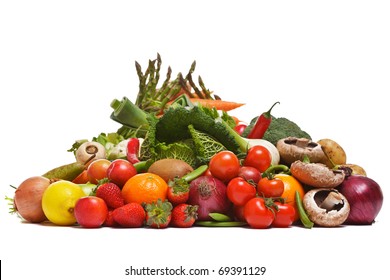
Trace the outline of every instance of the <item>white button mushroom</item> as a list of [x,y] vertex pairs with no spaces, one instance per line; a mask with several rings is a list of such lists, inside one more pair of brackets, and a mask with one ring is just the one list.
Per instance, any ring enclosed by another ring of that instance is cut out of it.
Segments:
[[339,192],[335,189],[314,189],[307,192],[304,196],[303,201],[303,205],[308,216],[311,221],[320,226],[329,227],[333,227],[338,226],[345,222],[348,217],[350,210],[350,206],[346,198]]
[[101,144],[97,142],[91,141],[87,142],[85,142],[79,146],[75,153],[76,161],[83,164],[87,166],[94,160],[106,158],[106,152],[105,147]]

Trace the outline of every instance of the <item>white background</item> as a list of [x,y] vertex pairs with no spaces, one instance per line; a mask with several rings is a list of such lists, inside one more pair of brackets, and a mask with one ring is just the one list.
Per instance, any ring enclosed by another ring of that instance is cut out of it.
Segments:
[[[227,277],[227,279],[344,279],[364,279],[387,275],[385,258],[389,250],[388,163],[387,135],[389,115],[388,103],[390,66],[390,9],[386,1],[150,1],[134,4],[129,1],[0,1],[0,42],[1,198],[0,221],[1,225],[0,252],[2,279],[131,279],[125,275],[125,268],[147,266],[157,268],[172,267],[217,269],[221,266],[264,266],[268,269],[264,276]],[[120,126],[109,118],[111,99],[127,96],[133,100],[138,92],[138,80],[133,62],[138,61],[145,69],[148,59],[155,59],[158,51],[163,58],[162,77],[170,64],[175,76],[179,71],[186,73],[195,59],[197,66],[194,76],[201,75],[207,87],[226,100],[245,102],[245,106],[235,111],[235,115],[246,121],[266,110],[276,101],[282,103],[274,108],[274,115],[290,118],[311,134],[313,139],[332,138],[341,144],[347,152],[349,162],[364,166],[369,176],[382,185],[385,201],[376,223],[371,226],[351,226],[331,229],[317,228],[306,230],[302,228],[254,230],[240,228],[224,229],[203,228],[155,230],[147,229],[113,229],[105,228],[94,230],[25,224],[7,213],[5,195],[12,196],[13,192],[9,185],[17,185],[30,176],[42,174],[53,167],[72,162],[75,158],[67,151],[75,140],[94,137],[101,132],[114,132]],[[206,277],[193,277],[189,279],[223,279],[216,274]],[[183,277],[159,277],[153,279],[187,279]],[[148,277],[132,277],[132,279],[152,279]]]

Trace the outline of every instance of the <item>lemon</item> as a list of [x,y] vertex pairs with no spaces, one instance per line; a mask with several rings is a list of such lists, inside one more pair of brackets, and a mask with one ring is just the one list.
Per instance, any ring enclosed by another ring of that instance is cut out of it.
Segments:
[[74,215],[74,208],[77,201],[82,197],[86,196],[86,195],[80,186],[74,183],[65,180],[61,180],[50,184],[43,194],[42,201],[42,208],[48,220],[54,224],[63,226],[72,225],[76,223],[76,219]]

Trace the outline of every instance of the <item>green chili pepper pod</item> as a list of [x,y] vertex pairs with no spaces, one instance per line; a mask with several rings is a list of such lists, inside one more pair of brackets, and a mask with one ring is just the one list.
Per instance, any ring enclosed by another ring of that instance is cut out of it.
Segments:
[[314,224],[309,218],[303,206],[302,201],[300,195],[298,191],[296,191],[295,194],[296,203],[298,210],[300,219],[305,228],[311,228],[315,225]]
[[73,162],[75,163],[72,163],[60,166],[48,171],[44,174],[41,176],[51,179],[63,180],[72,181],[85,170],[86,166],[78,162]]

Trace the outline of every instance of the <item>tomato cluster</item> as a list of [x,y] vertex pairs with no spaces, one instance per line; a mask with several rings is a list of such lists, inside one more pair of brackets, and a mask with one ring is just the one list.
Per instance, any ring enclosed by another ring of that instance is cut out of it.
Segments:
[[250,227],[255,228],[282,227],[288,227],[295,221],[296,213],[294,206],[288,203],[285,203],[281,197],[285,189],[283,180],[274,177],[264,172],[271,166],[271,154],[265,147],[258,145],[250,148],[245,157],[241,162],[235,154],[229,151],[223,151],[216,154],[211,160],[209,164],[209,171],[211,175],[223,181],[227,184],[227,198],[231,201],[234,206],[235,215],[237,219],[247,222]]

